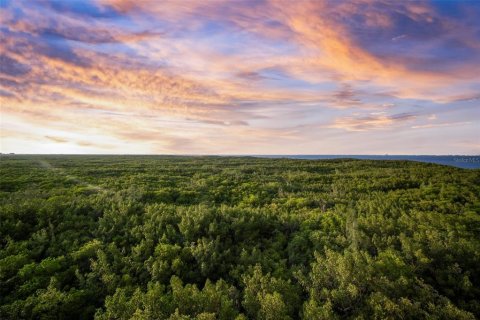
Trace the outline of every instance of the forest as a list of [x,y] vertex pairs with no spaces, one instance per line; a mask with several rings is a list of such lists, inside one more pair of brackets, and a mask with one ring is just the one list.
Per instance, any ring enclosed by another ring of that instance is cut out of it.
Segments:
[[262,319],[267,320],[300,319],[480,319],[480,169],[470,170],[418,162],[340,159],[334,160],[307,160],[201,156],[1,155],[0,167],[0,319]]

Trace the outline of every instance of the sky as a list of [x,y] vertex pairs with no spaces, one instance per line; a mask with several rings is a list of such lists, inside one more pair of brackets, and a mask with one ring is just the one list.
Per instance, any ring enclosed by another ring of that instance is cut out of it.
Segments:
[[341,1],[275,0],[184,1],[124,0],[0,0],[0,148],[2,153],[208,154],[480,154],[480,1],[382,1],[360,0]]

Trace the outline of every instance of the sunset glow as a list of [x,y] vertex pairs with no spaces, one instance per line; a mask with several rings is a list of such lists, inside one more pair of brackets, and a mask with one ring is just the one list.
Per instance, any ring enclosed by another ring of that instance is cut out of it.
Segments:
[[1,0],[0,59],[1,152],[32,153],[247,154],[480,154],[480,2],[468,1],[290,1],[286,0],[258,1],[158,1],[116,0],[35,1]]

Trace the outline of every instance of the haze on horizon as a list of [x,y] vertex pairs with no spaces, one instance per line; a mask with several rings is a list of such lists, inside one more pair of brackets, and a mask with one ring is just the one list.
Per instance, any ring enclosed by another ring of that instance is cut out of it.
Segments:
[[1,152],[31,153],[200,154],[480,154],[480,1],[290,1],[286,0],[196,1],[77,0],[65,1],[43,1],[1,0],[0,5],[0,60]]

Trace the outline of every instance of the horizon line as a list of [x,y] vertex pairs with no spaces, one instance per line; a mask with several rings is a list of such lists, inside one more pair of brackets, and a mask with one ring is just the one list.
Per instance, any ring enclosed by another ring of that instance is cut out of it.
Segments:
[[185,154],[141,153],[27,153],[5,152],[0,152],[0,155],[76,155],[80,156],[84,155],[97,156],[188,156],[192,157],[199,156],[208,156],[231,157],[244,157],[248,156],[257,157],[280,156],[459,156],[480,157],[480,154],[391,154],[387,153],[383,154],[324,154],[199,154]]

